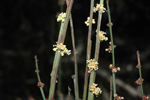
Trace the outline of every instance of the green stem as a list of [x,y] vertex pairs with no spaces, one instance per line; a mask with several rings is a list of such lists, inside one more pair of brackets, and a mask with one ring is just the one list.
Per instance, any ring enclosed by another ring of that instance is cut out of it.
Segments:
[[[112,63],[114,67],[115,65],[115,60],[114,49],[113,38],[112,29],[112,25],[109,25],[110,35],[111,41],[112,55]],[[116,89],[115,78],[115,74],[116,73],[112,72],[113,86],[113,94],[116,94]],[[110,10],[109,5],[109,0],[106,1],[107,7],[108,16],[109,24],[112,23],[111,20]],[[113,99],[115,100],[115,98]]]
[[[114,46],[113,42],[113,38],[112,29],[112,25],[109,26],[110,34],[111,41],[112,55],[112,60],[114,66],[115,64],[115,60],[114,52],[114,48],[113,44]],[[108,17],[109,23],[113,23],[111,22],[111,18],[110,11],[109,4],[108,0],[107,1],[107,5]]]
[[[58,100],[60,100],[61,86],[61,57],[60,59],[58,71],[58,79],[57,88],[58,86],[57,90]],[[63,2],[60,6],[60,12],[63,12],[64,4]],[[60,25],[58,26],[61,26],[61,23],[59,23]]]
[[75,93],[75,100],[79,100],[79,96],[77,92],[77,87],[78,85],[76,83],[76,76],[74,75],[72,75],[72,78],[74,83],[74,87],[75,91],[74,89]]
[[[53,100],[54,96],[56,82],[56,78],[59,64],[60,60],[60,56],[61,58],[60,53],[61,53],[60,50],[57,50],[55,53],[55,55],[53,65],[51,76],[50,87],[49,93],[49,97],[48,100]],[[67,8],[66,13],[65,23],[64,21],[61,25],[61,27],[59,32],[58,43],[58,44],[63,43],[64,43],[65,38],[68,24],[71,10],[72,8],[73,0],[70,0],[69,5]]]
[[142,73],[141,68],[140,55],[138,50],[137,53],[138,65],[137,65],[139,69],[139,72],[141,84],[141,93],[143,99],[143,95],[144,96],[142,82],[143,84],[142,79]]
[[43,100],[46,100],[43,89],[44,88],[40,87],[41,95],[42,93]]
[[[90,69],[87,68],[87,64],[86,67],[85,74],[84,85],[83,96],[83,100],[86,100],[87,91],[88,81],[89,74],[88,71]],[[92,42],[90,42],[88,49],[89,47],[89,55],[91,51]],[[90,59],[89,57],[88,60]]]
[[[89,24],[88,35],[87,48],[87,53],[86,57],[87,55],[86,60],[89,60],[91,55],[91,47],[92,43],[91,38],[92,24],[93,14],[94,0],[91,0],[90,13],[90,19]],[[89,68],[88,70],[87,66],[86,64],[85,76],[84,83],[83,96],[83,100],[86,100],[87,92],[88,81],[89,73],[88,72]]]
[[[38,62],[37,56],[35,54],[35,57],[33,58],[35,58],[36,70],[38,81],[39,82],[41,82],[40,75],[39,75]],[[45,95],[42,87],[38,87],[40,88],[41,95],[42,93],[43,100],[45,100]]]
[[[70,21],[71,33],[72,43],[74,55],[74,64],[75,68],[74,66],[75,70],[75,77],[74,81],[75,89],[74,88],[75,92],[75,99],[77,100],[79,97],[79,93],[78,80],[78,70],[77,59],[76,54],[75,43],[74,30],[73,23],[72,16],[70,13]],[[66,0],[67,4],[68,7],[68,0]]]
[[73,24],[72,17],[70,14],[70,20],[71,32],[72,42],[74,55],[74,59],[75,73],[75,77],[76,75],[75,82],[76,86],[75,91],[75,96],[76,100],[79,98],[79,93],[78,80],[78,67],[77,62],[76,51],[75,46],[74,33]]
[[56,81],[58,66],[59,66],[60,58],[61,57],[60,54],[61,53],[60,50],[57,50],[55,54],[53,65],[53,67],[51,75],[51,80],[49,94],[50,92],[48,100],[53,100],[55,88]]
[[57,90],[58,100],[60,100],[61,87],[61,57],[60,59],[58,71],[58,79],[57,88],[58,86]]
[[139,69],[140,78],[141,84],[141,94],[143,99],[144,93],[143,94],[143,89],[142,82],[143,84],[142,80],[142,77],[141,66]]
[[[102,16],[102,14],[99,9],[98,13],[98,17],[97,26],[97,30],[96,41],[95,50],[95,54],[94,58],[96,62],[98,62],[100,49],[100,42],[98,34],[100,31],[101,22]],[[92,71],[90,75],[89,89],[93,82],[94,84],[95,82],[96,76],[96,72],[94,71]],[[94,98],[93,93],[88,90],[89,91],[88,94],[88,100],[93,100]],[[103,0],[100,0],[100,4],[103,5]]]
[[[96,75],[96,72],[94,71],[92,71],[90,75],[90,76],[89,89],[92,84],[93,83],[94,83]],[[89,91],[88,94],[88,100],[94,100],[94,96],[92,92],[88,90]]]
[[[89,23],[88,36],[87,47],[87,51],[86,60],[89,60],[91,55],[91,47],[92,43],[91,39],[92,25],[93,14],[94,0],[91,0],[91,4],[90,8],[91,6],[90,11],[90,19]],[[89,73],[88,72],[89,68],[88,70],[87,65],[86,63],[86,67],[85,74],[84,83],[83,96],[83,100],[86,100],[87,91],[88,81]]]

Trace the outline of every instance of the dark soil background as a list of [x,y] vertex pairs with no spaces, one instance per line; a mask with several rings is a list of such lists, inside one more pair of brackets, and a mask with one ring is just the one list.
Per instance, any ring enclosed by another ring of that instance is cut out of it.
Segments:
[[[52,67],[54,55],[55,54],[52,50],[54,45],[57,40],[59,31],[59,24],[56,20],[56,16],[60,11],[60,7],[58,4],[58,0],[0,0],[0,100],[43,100],[39,89],[37,86],[37,80],[35,70],[35,65],[34,56],[37,55],[39,60],[39,65],[40,73],[42,81],[45,85],[44,90],[46,97],[48,97],[50,80],[50,75]],[[121,71],[116,74],[116,78],[120,79],[127,85],[129,85],[139,91],[140,96],[139,86],[134,83],[139,78],[138,71],[136,67],[137,61],[136,51],[139,50],[141,57],[142,73],[144,80],[143,86],[145,95],[150,95],[150,82],[149,78],[150,68],[150,41],[149,37],[150,29],[150,8],[149,4],[147,0],[110,0],[111,18],[112,16],[114,42],[117,46],[115,49],[116,62],[116,66],[120,66]],[[79,74],[79,78],[80,98],[82,98],[83,85],[84,79],[84,75],[86,59],[86,53],[87,39],[88,27],[84,23],[89,15],[90,7],[90,0],[74,0],[72,11],[72,15],[74,23],[75,37],[78,60]],[[61,62],[62,67],[61,68],[61,91],[64,97],[67,95],[68,89],[68,85],[72,90],[71,92],[74,97],[73,81],[71,77],[74,73],[73,51],[70,56],[66,56],[62,57]],[[111,54],[105,52],[105,48],[109,47],[109,41],[101,43],[101,48],[99,64],[99,70],[103,70],[110,74],[112,74],[108,67],[111,62]],[[104,94],[109,93],[109,83],[106,78],[110,76],[108,75],[103,76],[98,73],[96,81],[103,90],[103,94],[96,99],[106,100]],[[117,91],[118,95],[124,96],[125,100],[142,100],[138,99],[138,95],[134,96],[128,91],[132,90],[127,90],[121,86],[117,85]],[[101,29],[102,30],[107,32],[109,38],[109,31],[106,25],[108,23],[108,19],[107,12],[103,14]],[[68,28],[65,43],[68,49],[72,49],[71,37],[70,32],[70,25]],[[96,23],[94,26],[93,24],[92,37],[93,44],[92,49],[92,57],[94,56],[95,42],[95,37]],[[97,12],[93,17],[97,20]],[[100,0],[95,0],[95,6],[99,1]],[[66,5],[64,5],[63,9],[66,10]],[[57,92],[55,95],[57,100]],[[104,5],[106,6],[106,2]]]

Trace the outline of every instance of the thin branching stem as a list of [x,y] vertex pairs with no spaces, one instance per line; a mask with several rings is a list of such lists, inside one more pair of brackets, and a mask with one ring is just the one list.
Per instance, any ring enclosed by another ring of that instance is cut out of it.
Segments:
[[[89,60],[91,55],[91,47],[92,43],[91,39],[92,25],[93,14],[94,0],[91,0],[90,11],[90,17],[89,26],[88,33],[88,37],[87,41],[88,39],[87,44],[87,51],[86,60]],[[88,70],[87,66],[86,64],[85,76],[84,83],[83,96],[83,100],[86,100],[87,92],[88,81],[89,73],[88,72],[89,68]]]
[[[100,42],[98,34],[100,31],[101,22],[102,16],[102,11],[101,13],[99,9],[98,13],[98,17],[97,26],[97,32],[96,39],[95,50],[95,54],[94,58],[96,62],[98,62],[100,49]],[[89,89],[93,82],[94,84],[95,82],[96,76],[96,72],[94,71],[92,71],[90,75]],[[93,100],[94,98],[93,93],[88,90],[89,91],[88,94],[88,100]],[[100,4],[103,5],[103,0],[100,0]]]
[[[56,81],[57,73],[60,60],[61,55],[59,54],[61,53],[60,50],[58,50],[55,52],[54,63],[53,61],[53,66],[51,74],[50,88],[49,92],[49,96],[48,100],[53,100],[54,96]],[[61,27],[59,32],[58,41],[57,40],[58,44],[63,43],[64,43],[65,38],[68,24],[70,16],[71,8],[72,10],[73,0],[70,0],[69,5],[67,8],[66,13],[66,17],[64,22],[62,22]]]
[[78,98],[79,97],[79,93],[78,84],[78,71],[77,58],[76,53],[77,55],[75,47],[74,33],[73,25],[72,16],[70,16],[70,20],[71,32],[72,42],[74,55],[74,59],[75,63],[74,62],[75,69],[76,83],[77,89],[76,87],[77,92],[76,90],[77,93]]
[[77,60],[76,53],[77,55],[75,47],[74,33],[73,24],[72,17],[70,14],[70,20],[71,32],[72,42],[74,55],[74,59],[75,73],[75,77],[76,75],[75,82],[75,86],[76,84],[75,91],[75,96],[76,100],[79,98],[79,93],[78,80],[78,69]]
[[[35,58],[34,56],[35,60],[36,70],[38,81],[39,82],[41,82],[40,75],[39,75],[38,62],[37,56],[35,54]],[[38,87],[40,88],[41,95],[42,93],[43,100],[45,100],[45,95],[42,87]]]
[[142,82],[143,84],[142,79],[142,74],[141,67],[140,56],[139,51],[137,51],[137,55],[138,63],[139,72],[141,84],[140,87],[141,85],[141,96],[143,97],[144,96]]
[[75,73],[75,77],[76,75],[75,82],[76,85],[75,90],[75,96],[76,100],[79,98],[79,93],[78,80],[78,69],[77,60],[76,53],[77,55],[75,47],[74,34],[73,27],[72,18],[70,15],[70,19],[71,31],[72,42],[74,55],[74,59]]
[[[110,33],[111,44],[112,52],[112,63],[114,67],[115,65],[115,61],[114,48],[113,40],[112,27],[111,17],[110,12],[109,4],[109,0],[106,0],[107,7],[108,17],[109,22],[108,25]],[[116,94],[116,89],[115,78],[115,74],[113,71],[112,73],[113,87],[113,94]],[[115,98],[113,99],[115,100]]]
[[[74,81],[75,89],[74,88],[75,92],[75,99],[77,100],[79,97],[79,93],[78,80],[78,71],[77,58],[76,56],[77,52],[76,54],[75,43],[74,30],[73,23],[72,16],[70,13],[70,23],[71,33],[72,43],[74,55],[74,63],[75,73],[75,77]],[[68,7],[68,0],[66,0],[67,4]]]

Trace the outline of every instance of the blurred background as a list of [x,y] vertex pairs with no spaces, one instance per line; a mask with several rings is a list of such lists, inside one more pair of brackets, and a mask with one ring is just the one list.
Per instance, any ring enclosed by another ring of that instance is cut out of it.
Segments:
[[[37,77],[35,71],[35,65],[34,56],[37,55],[39,62],[39,67],[41,79],[45,85],[44,90],[46,97],[48,97],[50,80],[50,75],[52,67],[55,52],[52,52],[53,46],[56,42],[58,38],[59,28],[60,23],[56,21],[57,16],[61,11],[65,12],[66,8],[66,5],[61,6],[62,0],[17,0],[4,0],[0,2],[0,100],[43,100],[39,89],[37,86]],[[137,62],[137,57],[136,53],[138,49],[141,56],[142,74],[144,81],[143,87],[145,95],[150,95],[150,82],[149,78],[150,68],[150,43],[149,39],[150,27],[150,7],[148,1],[144,0],[110,0],[110,5],[111,15],[113,24],[113,28],[114,44],[118,46],[115,48],[116,66],[121,68],[120,72],[116,73],[117,94],[124,97],[127,100],[140,100],[140,87],[134,82],[139,78],[138,69],[136,68]],[[86,53],[87,41],[88,27],[84,23],[89,15],[90,7],[90,0],[75,0],[72,9],[72,14],[74,26],[75,40],[77,52],[79,80],[80,98],[82,98],[84,78],[84,74],[86,61]],[[111,53],[105,52],[105,48],[108,48],[110,39],[106,42],[101,42],[99,61],[99,69],[97,73],[96,81],[103,90],[103,94],[94,99],[97,100],[109,100],[109,95],[110,87],[109,80],[111,73],[110,69],[108,68],[111,61]],[[62,57],[61,62],[61,87],[59,93],[62,97],[62,100],[66,100],[68,89],[68,85],[71,89],[72,98],[74,96],[73,81],[71,77],[74,73],[74,66],[73,51],[71,55]],[[109,31],[106,25],[108,22],[108,18],[107,13],[104,13],[102,19],[101,30],[106,32],[109,39]],[[66,36],[65,43],[67,46],[67,48],[72,50],[71,36],[70,29],[70,25],[69,23]],[[94,56],[95,42],[95,37],[96,23],[92,30],[92,53],[91,58],[95,57]],[[56,86],[55,100],[59,100],[57,94],[58,86]],[[97,21],[97,13],[94,13],[93,18]],[[99,0],[95,0],[95,7]],[[105,0],[104,4],[105,8],[106,6]]]

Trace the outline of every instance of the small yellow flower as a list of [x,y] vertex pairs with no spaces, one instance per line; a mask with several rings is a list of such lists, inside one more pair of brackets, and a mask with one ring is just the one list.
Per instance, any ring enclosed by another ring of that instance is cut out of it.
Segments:
[[95,13],[96,13],[97,10],[95,6],[93,9],[94,14]]
[[104,13],[106,9],[105,7],[104,9],[104,6],[100,4],[99,6],[100,12]]
[[89,90],[94,94],[97,96],[102,93],[102,90],[98,87],[95,86],[99,85],[94,83],[90,86],[90,89]]
[[[111,42],[108,43],[110,44],[109,48],[106,48],[105,51],[108,51],[110,54],[112,51]],[[116,46],[117,45],[113,45],[114,49]]]
[[94,92],[96,96],[102,93],[102,90],[98,87],[94,89],[96,90]]
[[[109,38],[104,36],[108,33],[101,31],[99,31],[98,35],[99,37],[100,42],[101,41],[105,41],[103,40],[107,41],[108,39]],[[97,33],[97,30],[96,31]]]
[[104,13],[106,11],[106,7],[105,9],[104,6],[101,4],[97,4],[96,7],[93,8],[93,12],[97,13],[95,12],[99,10],[100,10],[101,13]]
[[65,47],[61,53],[62,56],[64,56],[65,52],[68,56],[69,55],[71,54],[71,50],[69,50],[66,48]]
[[98,84],[93,83],[90,87],[89,91],[90,89],[90,91],[94,91],[97,85]]
[[61,56],[64,56],[65,52],[68,56],[69,55],[71,54],[71,50],[69,50],[65,47],[67,46],[62,44],[63,43],[58,44],[56,41],[57,45],[54,45],[52,46],[56,48],[53,48],[53,51],[55,51],[59,49],[60,51],[61,49]]
[[95,59],[89,59],[91,60],[87,60],[88,65],[87,66],[89,69],[88,73],[89,71],[89,74],[92,70],[96,70],[94,71],[98,70],[98,62],[95,61]]
[[57,19],[57,22],[61,21],[64,22],[66,17],[66,13],[62,13],[64,12],[60,13]]
[[62,56],[64,56],[64,52],[62,50],[61,55]]
[[[56,51],[58,49],[64,50],[62,49],[66,48],[66,45],[63,45],[61,42],[60,44],[54,45],[52,46],[57,48],[53,48],[53,51]],[[57,42],[56,41],[56,43],[57,43]]]
[[[87,21],[85,21],[85,23],[88,27],[89,26],[90,16],[89,18],[88,16]],[[92,23],[95,24],[95,19],[92,19]]]
[[112,71],[113,72],[117,73],[115,72],[120,71],[120,67],[117,67],[117,68],[111,64],[110,63],[109,67]]

